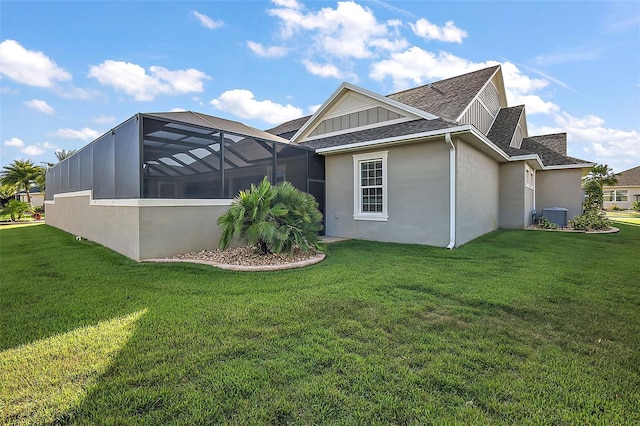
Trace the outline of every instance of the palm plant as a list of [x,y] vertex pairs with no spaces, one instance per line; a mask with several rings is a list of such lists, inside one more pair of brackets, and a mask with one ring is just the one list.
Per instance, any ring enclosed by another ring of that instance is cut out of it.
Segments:
[[56,151],[55,152],[56,157],[58,161],[59,162],[60,162],[76,153],[76,150],[69,150],[61,149]]
[[322,215],[317,209],[317,204],[312,196],[295,189],[290,183],[285,182],[274,187],[269,182],[266,176],[258,186],[252,185],[248,191],[241,191],[225,214],[218,219],[218,224],[221,228],[222,234],[220,241],[220,247],[224,249],[228,248],[234,238],[239,238],[249,245],[255,245],[260,254],[276,253],[285,252],[291,254],[296,246],[305,251],[315,248],[321,250],[323,246],[318,237],[318,233],[322,228]]
[[323,217],[318,208],[318,204],[312,195],[298,190],[289,182],[282,182],[276,186],[276,194],[274,198],[274,204],[284,206],[288,213],[277,218],[278,225],[273,243],[275,252],[282,252],[291,253],[296,246],[307,252],[314,248],[324,250],[324,246],[320,240],[319,233],[323,229],[322,222]]
[[2,211],[2,214],[9,214],[12,222],[14,222],[21,219],[24,213],[29,213],[33,211],[33,209],[29,203],[17,200],[13,200],[9,201]]
[[2,172],[0,172],[0,181],[2,185],[11,185],[15,186],[17,192],[24,189],[26,193],[28,203],[31,203],[31,196],[29,190],[38,180],[40,175],[44,174],[44,169],[35,165],[31,160],[14,160],[14,162],[8,166],[4,166]]

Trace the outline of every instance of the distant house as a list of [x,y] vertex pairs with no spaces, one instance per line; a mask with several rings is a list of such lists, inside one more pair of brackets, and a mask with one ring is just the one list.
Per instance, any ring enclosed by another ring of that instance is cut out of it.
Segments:
[[[43,207],[45,199],[45,191],[43,191],[38,187],[34,187],[30,189],[29,194],[31,198],[31,203],[32,207]],[[20,201],[28,202],[28,198],[25,191],[21,191],[18,195]]]
[[567,156],[566,133],[530,136],[524,106],[508,107],[500,65],[385,96],[344,82],[313,115],[290,121],[264,132],[240,123],[194,112],[138,114],[51,169],[47,175],[47,223],[101,243],[137,260],[217,247],[219,235],[215,219],[224,212],[237,192],[267,176],[273,183],[284,180],[315,195],[325,216],[326,235],[454,248],[498,228],[526,228],[544,208],[559,207],[566,209],[570,218],[581,213],[582,194],[581,179],[595,164]]
[[629,209],[635,201],[640,201],[640,166],[638,166],[616,174],[618,183],[614,186],[603,186],[604,206],[606,209],[610,209],[616,206],[623,209]]

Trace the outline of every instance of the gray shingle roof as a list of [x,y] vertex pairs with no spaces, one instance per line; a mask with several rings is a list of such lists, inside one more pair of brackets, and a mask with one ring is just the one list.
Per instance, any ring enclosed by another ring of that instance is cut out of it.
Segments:
[[419,119],[406,122],[368,129],[339,135],[329,136],[324,138],[311,140],[301,143],[301,145],[315,149],[325,148],[383,139],[402,136],[431,131],[440,130],[458,126],[440,119],[427,120],[425,119]]
[[495,66],[469,73],[388,95],[387,97],[427,112],[431,113],[448,120],[456,120],[500,66]]
[[567,137],[566,133],[558,133],[554,134],[550,134],[532,137],[536,140],[535,141],[556,152],[562,155],[567,155]]
[[524,105],[507,108],[502,108],[499,112],[487,136],[491,141],[504,150],[510,147],[510,144],[521,116],[524,109]]
[[555,138],[560,134],[554,134],[552,135],[544,135],[524,138],[520,149],[530,152],[528,153],[538,154],[545,166],[568,165],[591,163],[588,161],[564,155],[550,148],[539,141],[543,141],[548,138],[546,137]]
[[640,166],[635,167],[619,173],[616,176],[618,181],[617,186],[633,186],[640,185]]
[[265,130],[267,132],[290,140],[291,137],[313,116],[309,115],[288,121],[277,126],[273,128]]

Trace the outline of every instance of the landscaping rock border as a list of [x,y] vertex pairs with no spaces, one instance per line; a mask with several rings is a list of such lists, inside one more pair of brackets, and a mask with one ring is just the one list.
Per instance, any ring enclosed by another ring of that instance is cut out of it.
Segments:
[[528,230],[545,231],[558,232],[575,233],[598,234],[606,234],[617,233],[620,231],[619,228],[614,227],[610,227],[606,230],[595,230],[591,231],[577,230],[570,228],[565,228],[549,229],[539,228],[535,225],[531,225],[526,228]]
[[143,262],[169,263],[174,262],[182,262],[202,264],[213,266],[224,270],[241,271],[274,271],[298,268],[313,265],[325,259],[326,255],[321,252],[304,253],[300,250],[295,250],[293,255],[277,254],[260,255],[256,253],[254,247],[240,247],[226,250],[206,250],[199,252],[188,253],[167,258],[148,259]]

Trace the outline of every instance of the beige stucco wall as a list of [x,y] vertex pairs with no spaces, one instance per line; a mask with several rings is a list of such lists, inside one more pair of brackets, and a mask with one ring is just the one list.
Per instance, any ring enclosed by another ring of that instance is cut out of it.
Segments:
[[208,249],[217,249],[221,234],[216,220],[229,208],[229,204],[220,206],[170,206],[162,207],[148,206],[140,207],[139,211],[140,241],[140,258],[145,259],[165,257],[177,254]]
[[57,194],[52,202],[46,202],[46,223],[77,236],[96,242],[135,260],[141,260],[159,257],[164,257],[187,252],[218,248],[220,233],[216,222],[218,217],[225,212],[232,200],[155,200],[149,199],[135,200],[92,200],[90,190],[75,193]]
[[[30,193],[31,199],[31,203],[32,207],[41,207],[44,205],[45,197],[45,193]],[[20,193],[19,195],[20,201],[27,202],[28,202],[28,197],[27,199],[26,193]]]
[[499,194],[500,176],[499,163],[460,139],[456,141],[456,197],[457,210],[456,215],[456,247],[498,228],[499,218]]
[[[411,243],[446,247],[449,241],[449,146],[443,140],[439,141],[420,143],[326,156],[326,235],[339,236],[378,241]],[[387,168],[388,188],[388,218],[386,222],[354,220],[354,204],[353,155],[388,150]]]
[[559,170],[547,170],[537,171],[535,184],[536,192],[536,209],[539,216],[544,208],[559,207],[568,209],[568,220],[582,213],[582,209],[583,193],[581,185],[582,169],[561,169]]
[[[525,165],[524,161],[513,162],[500,164],[499,197],[500,212],[499,213],[499,227],[505,229],[521,229],[525,227],[525,217],[523,211],[527,208],[526,204],[532,204],[533,200],[527,201],[525,198]],[[527,211],[531,211],[532,205]],[[532,199],[532,194],[528,197]]]
[[135,260],[140,260],[139,241],[138,209],[134,207],[120,207],[91,205],[90,191],[83,191],[77,193],[57,194],[52,202],[47,201],[45,205],[46,213],[45,219],[47,224],[63,230],[77,236],[99,243]]

